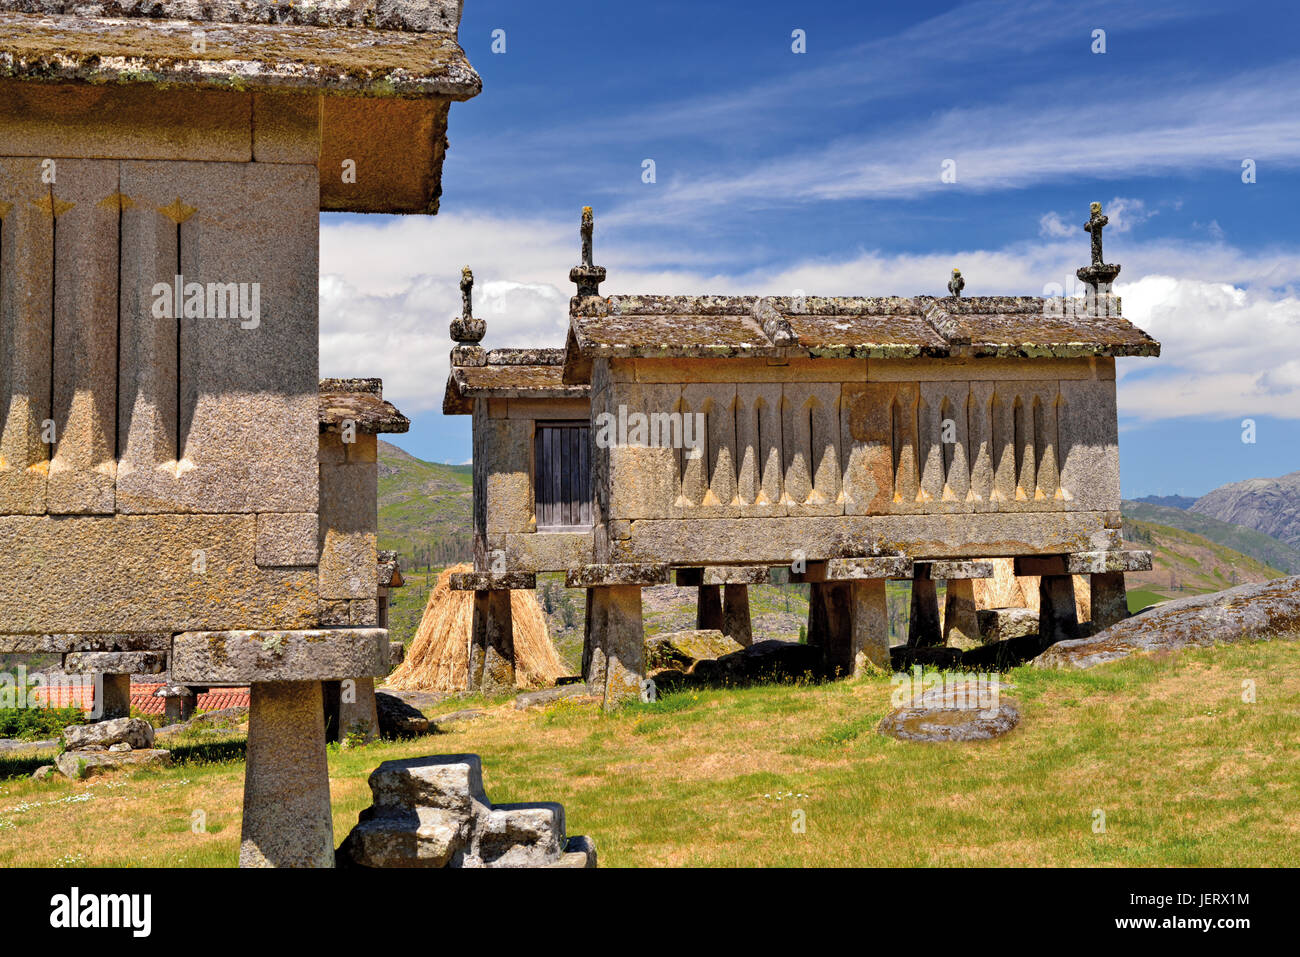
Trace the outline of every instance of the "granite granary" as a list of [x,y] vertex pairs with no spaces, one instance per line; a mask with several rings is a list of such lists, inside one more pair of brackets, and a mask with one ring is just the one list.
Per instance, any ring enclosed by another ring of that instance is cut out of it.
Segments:
[[244,865],[333,865],[334,851],[325,750],[324,681],[365,688],[388,669],[390,652],[379,605],[393,581],[375,550],[375,433],[405,426],[373,380],[318,381],[318,236],[320,211],[436,213],[450,104],[477,95],[481,83],[457,42],[460,0],[283,4],[262,0],[202,4],[179,0],[145,4],[0,0],[0,555],[0,652],[61,652],[69,669],[105,673],[105,716],[124,713],[130,672],[167,673],[176,687],[252,686],[240,862]]
[[[470,684],[512,667],[508,588],[532,587],[538,571],[560,571],[588,596],[583,677],[607,705],[648,693],[639,589],[669,580],[699,588],[697,628],[720,630],[743,645],[751,644],[747,589],[778,567],[811,586],[808,641],[821,647],[827,669],[844,674],[890,665],[885,580],[912,580],[915,645],[962,641],[980,633],[971,582],[993,575],[988,558],[1014,558],[1016,574],[1040,576],[1039,636],[1043,646],[1078,635],[1072,576],[1090,576],[1092,624],[1098,630],[1126,616],[1124,572],[1150,568],[1150,554],[1122,548],[1115,375],[1117,356],[1158,356],[1160,344],[1124,319],[1110,287],[1120,266],[1102,262],[1103,214],[1092,205],[1092,263],[1079,269],[1084,298],[962,297],[966,281],[955,269],[947,298],[600,295],[606,271],[592,261],[592,211],[582,213],[582,263],[573,269],[567,341],[562,349],[485,349],[486,322],[472,317],[469,270],[465,270],[463,315],[451,323],[453,347],[443,412],[473,416],[475,570],[453,584],[476,592],[474,643],[482,665]],[[947,582],[946,636],[939,628],[935,582]]]

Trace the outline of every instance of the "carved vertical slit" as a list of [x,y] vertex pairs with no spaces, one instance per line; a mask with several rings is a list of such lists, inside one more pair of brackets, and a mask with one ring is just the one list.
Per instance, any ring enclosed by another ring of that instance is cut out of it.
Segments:
[[767,456],[763,438],[762,415],[763,401],[760,397],[755,400],[753,407],[753,413],[755,420],[754,440],[755,448],[755,476],[754,503],[762,500],[764,485],[764,474]]
[[115,301],[116,313],[116,337],[115,341],[116,359],[114,366],[114,375],[113,458],[114,462],[119,462],[121,454],[122,438],[120,426],[121,412],[119,403],[121,402],[122,334],[123,240],[123,208],[126,202],[119,197],[117,224],[117,276]]
[[184,284],[182,268],[182,224],[176,223],[176,253],[175,282],[179,285],[178,294],[179,300],[176,304],[175,357],[176,370],[175,383],[175,461],[179,464],[182,458],[183,447],[182,428],[182,320],[184,309]]
[[56,349],[58,265],[57,209],[52,185],[50,189],[51,259],[49,353],[49,401],[47,407],[48,420],[51,426],[50,433],[50,441],[46,444],[47,461],[52,462],[57,451],[59,432],[55,417],[56,379],[55,363]]

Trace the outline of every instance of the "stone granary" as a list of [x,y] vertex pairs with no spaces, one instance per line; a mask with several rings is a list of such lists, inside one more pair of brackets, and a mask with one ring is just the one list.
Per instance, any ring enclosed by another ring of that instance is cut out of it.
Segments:
[[[388,588],[402,584],[395,555],[387,555],[383,562],[377,550],[378,526],[378,434],[407,432],[410,421],[383,397],[381,379],[324,379],[320,381],[319,508],[319,549],[321,625],[339,627],[387,627]],[[326,737],[338,741],[355,732],[368,742],[379,734],[373,675],[359,674],[343,681],[324,682]]]
[[388,633],[376,625],[378,584],[370,514],[338,515],[329,485],[373,482],[373,437],[358,425],[356,449],[340,453],[320,434],[318,374],[319,215],[322,210],[432,213],[437,211],[450,103],[477,95],[481,84],[457,42],[460,0],[336,0],[298,5],[252,0],[65,3],[61,0],[0,0],[0,553],[0,651],[61,652],[67,666],[111,673],[168,669],[172,683],[191,686],[252,685],[240,862],[245,865],[331,865],[334,852],[324,740],[322,681],[368,678],[388,671]]
[[[1122,549],[1114,358],[1159,355],[1159,344],[1122,318],[1110,285],[1120,267],[1101,262],[1099,207],[1093,208],[1093,264],[1079,270],[1086,298],[960,297],[965,280],[955,273],[948,297],[602,296],[603,268],[593,264],[591,210],[583,210],[583,263],[574,269],[567,344],[563,350],[484,350],[485,325],[468,311],[451,325],[454,347],[443,412],[473,415],[475,570],[457,583],[477,591],[475,638],[485,662],[507,671],[512,642],[504,588],[531,587],[537,571],[565,571],[568,585],[588,590],[584,678],[611,701],[638,693],[644,678],[640,588],[669,580],[698,585],[700,622],[721,621],[743,641],[749,638],[744,586],[767,580],[769,567],[786,566],[794,581],[811,583],[808,641],[823,646],[827,667],[847,674],[890,663],[885,580],[910,579],[921,607],[914,643],[940,641],[934,582],[947,580],[951,629],[978,634],[969,580],[991,575],[988,557],[1014,557],[1020,574],[1042,576],[1040,633],[1045,644],[1077,632],[1071,575],[1090,574],[1094,628],[1126,616],[1123,571],[1149,567],[1150,555]],[[731,594],[719,610],[718,585]]]

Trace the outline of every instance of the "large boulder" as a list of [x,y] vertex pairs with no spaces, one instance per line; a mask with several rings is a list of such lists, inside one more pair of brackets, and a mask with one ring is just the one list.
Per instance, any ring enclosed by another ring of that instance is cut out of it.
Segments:
[[647,638],[645,642],[647,667],[651,670],[670,668],[687,672],[696,661],[722,658],[726,655],[743,651],[745,647],[716,629],[699,629],[653,635]]
[[171,751],[150,748],[125,751],[66,751],[57,756],[56,763],[58,770],[70,779],[79,779],[103,772],[125,767],[163,767],[171,764]]
[[69,726],[64,729],[63,734],[66,751],[78,751],[93,746],[105,748],[124,742],[135,750],[150,749],[154,742],[154,729],[148,722],[138,718],[125,717],[90,724]]
[[484,793],[480,758],[472,754],[457,754],[384,762],[369,778],[374,804],[360,813],[358,825],[347,836],[335,855],[340,867],[595,867],[596,847],[588,838],[566,836],[563,806],[553,803],[492,805]]
[[380,733],[383,738],[397,738],[417,736],[428,733],[430,724],[428,718],[417,708],[396,696],[385,692],[375,692],[375,699]]
[[1300,575],[1260,583],[1251,583],[1219,592],[1171,601],[1161,607],[1127,619],[1089,637],[1058,642],[1034,660],[1039,667],[1068,667],[1085,668],[1140,652],[1252,640],[1300,637]]

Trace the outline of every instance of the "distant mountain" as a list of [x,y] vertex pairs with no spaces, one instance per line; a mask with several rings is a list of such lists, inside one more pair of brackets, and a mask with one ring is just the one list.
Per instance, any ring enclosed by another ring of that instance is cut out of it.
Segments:
[[1300,551],[1281,541],[1251,528],[1220,521],[1216,518],[1183,508],[1152,504],[1142,500],[1125,500],[1122,504],[1122,511],[1127,527],[1134,521],[1157,524],[1193,533],[1219,545],[1229,548],[1273,568],[1292,574],[1300,574]]
[[[1194,532],[1137,518],[1128,505],[1135,505],[1137,510],[1155,509],[1182,519],[1189,514],[1183,510],[1140,503],[1125,503],[1124,539],[1129,543],[1152,551],[1153,567],[1151,572],[1127,573],[1126,578],[1132,608],[1161,599],[1222,590],[1238,584],[1266,581],[1284,576],[1284,572],[1266,563]],[[1253,536],[1259,534],[1242,529]]]
[[1191,507],[1191,511],[1262,532],[1300,549],[1300,470],[1277,478],[1252,479],[1223,486],[1206,494]]
[[1198,500],[1193,497],[1176,495],[1164,496],[1149,495],[1131,501],[1180,509],[1188,509]]

